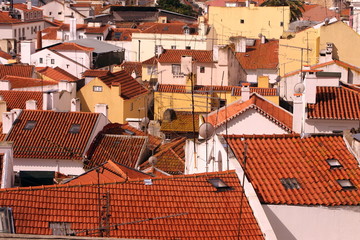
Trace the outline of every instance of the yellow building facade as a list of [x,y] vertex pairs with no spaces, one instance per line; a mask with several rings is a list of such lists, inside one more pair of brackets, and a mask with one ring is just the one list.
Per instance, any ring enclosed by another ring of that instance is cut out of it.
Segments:
[[252,4],[248,7],[217,7],[209,6],[208,23],[214,27],[214,36],[217,44],[229,44],[229,38],[233,36],[241,36],[249,38],[259,38],[259,33],[269,39],[279,39],[285,30],[287,30],[290,22],[290,14],[289,7],[256,7]]

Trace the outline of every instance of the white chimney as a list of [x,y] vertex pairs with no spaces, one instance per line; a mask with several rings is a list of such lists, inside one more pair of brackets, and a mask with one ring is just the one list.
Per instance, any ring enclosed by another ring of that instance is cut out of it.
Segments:
[[22,111],[22,109],[16,108],[14,110],[13,108],[10,112],[14,114],[14,120],[16,120],[19,116]]
[[1,81],[0,82],[0,90],[11,90],[11,83],[9,81],[3,80]]
[[29,110],[37,110],[37,101],[35,100],[27,100],[26,103],[26,109]]
[[265,36],[261,34],[261,44],[264,44],[266,41],[266,37]]
[[231,37],[230,40],[231,41],[235,44],[235,52],[240,52],[242,53],[246,52],[246,38],[244,37]]
[[181,72],[186,75],[187,75],[193,72],[192,65],[192,56],[182,56],[181,59]]
[[98,113],[102,113],[107,119],[108,115],[108,105],[106,104],[96,104],[95,107],[95,112]]
[[76,18],[70,18],[70,27],[69,31],[70,29],[70,34],[69,39],[70,41],[75,40],[77,39],[76,34]]
[[241,94],[241,98],[243,102],[244,102],[250,99],[250,83],[242,83]]
[[31,0],[26,0],[27,8],[29,10],[33,9],[32,8],[32,5]]
[[5,134],[9,133],[10,130],[14,121],[14,113],[10,112],[5,112],[3,113],[2,114],[2,121],[3,125],[2,126],[3,130],[3,134]]
[[296,133],[302,133],[304,118],[305,112],[303,99],[303,95],[300,93],[296,93],[295,95],[294,93],[293,104],[293,117],[292,130]]
[[304,91],[305,98],[305,102],[311,104],[315,104],[316,102],[316,96],[317,80],[315,72],[306,72],[305,79],[304,78],[305,92]]
[[156,48],[156,57],[159,57],[164,51],[164,49],[162,45],[157,45]]
[[64,80],[60,80],[58,84],[59,92],[64,91],[71,92],[72,88],[72,86],[68,81]]
[[43,110],[50,110],[52,109],[51,102],[51,98],[50,93],[44,92],[43,95]]
[[329,62],[333,60],[333,43],[328,43],[330,42],[326,43],[327,44],[326,51],[325,62]]
[[205,36],[207,32],[207,25],[205,23],[205,18],[204,16],[200,16],[199,18],[198,16],[198,35],[201,36]]
[[71,101],[71,112],[80,112],[80,99],[78,98],[73,98]]
[[26,63],[31,65],[31,56],[34,52],[35,54],[35,41],[31,40],[23,40],[25,41],[21,41],[20,45],[21,55],[21,61],[22,63]]

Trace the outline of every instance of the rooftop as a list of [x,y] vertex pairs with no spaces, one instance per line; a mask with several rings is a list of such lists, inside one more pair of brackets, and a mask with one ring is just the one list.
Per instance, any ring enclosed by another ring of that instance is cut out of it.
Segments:
[[5,75],[7,76],[2,77],[0,81],[6,81],[10,82],[11,86],[12,89],[21,88],[38,87],[48,85],[56,85],[59,83],[56,81],[39,79],[35,78],[24,77]]
[[51,79],[59,81],[64,80],[70,82],[75,82],[79,80],[79,79],[68,72],[59,67],[51,68],[53,67],[36,67],[36,71],[42,75],[43,75]]
[[167,49],[156,59],[161,63],[181,63],[181,60],[182,56],[192,56],[194,60],[195,61],[199,63],[213,63],[212,52],[211,50],[189,50],[171,49]]
[[62,51],[80,51],[91,52],[95,49],[93,48],[91,48],[76,44],[77,43],[69,42],[63,42],[63,43],[56,45],[52,47],[50,47],[51,50]]
[[42,109],[43,97],[43,95],[41,91],[15,91],[11,90],[7,91],[3,90],[1,91],[0,89],[0,96],[2,96],[4,101],[7,103],[7,109],[8,111],[14,109],[26,109],[26,101],[31,100],[36,100],[38,109]]
[[23,77],[32,78],[34,73],[35,67],[31,65],[30,65],[12,64],[14,65],[0,65],[0,79],[7,75]]

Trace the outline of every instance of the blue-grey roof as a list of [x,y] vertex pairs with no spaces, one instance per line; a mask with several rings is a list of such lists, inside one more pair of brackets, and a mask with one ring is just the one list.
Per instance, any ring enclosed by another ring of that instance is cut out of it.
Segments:
[[123,51],[123,48],[115,46],[115,45],[107,43],[106,42],[93,39],[81,39],[77,40],[69,41],[85,47],[95,48],[93,52],[98,53],[102,53],[118,51]]

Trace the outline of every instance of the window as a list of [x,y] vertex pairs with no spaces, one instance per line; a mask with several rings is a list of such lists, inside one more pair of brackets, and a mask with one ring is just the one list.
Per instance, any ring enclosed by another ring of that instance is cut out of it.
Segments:
[[330,167],[330,169],[337,168],[343,167],[342,166],[338,160],[336,159],[328,159],[326,160],[328,164]]
[[234,188],[232,188],[225,183],[222,179],[218,178],[212,178],[214,179],[210,179],[206,180],[211,184],[212,184],[212,186],[216,188],[218,192],[227,191],[227,190],[231,190]]
[[189,50],[191,49],[191,46],[186,46],[186,49]]
[[176,49],[176,45],[172,45],[171,48],[172,49]]
[[243,24],[244,24],[244,19],[240,19],[240,23]]
[[36,121],[28,120],[25,125],[24,130],[32,130],[36,125]]
[[50,17],[52,14],[52,12],[49,12]]
[[101,41],[102,40],[102,36],[98,36],[96,37],[98,41],[99,39]]
[[64,39],[66,41],[70,40],[69,39],[69,35],[67,34],[65,34]]
[[67,69],[68,69],[70,65],[68,64],[66,64]]
[[134,109],[134,104],[132,102],[130,105],[130,111],[133,111]]
[[51,64],[55,64],[55,59],[51,59]]
[[356,189],[356,188],[353,184],[349,179],[340,179],[342,180],[337,180],[338,184],[344,189]]
[[43,64],[41,63],[43,63],[43,58],[39,58],[39,63]]
[[62,14],[61,10],[59,13],[58,11],[58,15],[61,15]]
[[205,73],[205,67],[204,66],[200,66],[200,73]]
[[226,99],[220,99],[219,102],[219,106],[220,108],[225,106],[226,104]]
[[147,74],[150,75],[156,74],[157,71],[157,67],[153,66],[148,66],[147,69]]
[[93,86],[93,91],[96,92],[102,92],[102,86]]
[[5,207],[1,207],[0,210],[0,232],[3,233],[14,233],[13,218],[12,212],[11,208]]
[[285,188],[286,189],[300,189],[301,187],[296,178],[283,178],[281,179],[280,180],[280,181],[283,185]]
[[14,30],[14,38],[18,37],[17,36],[17,32],[15,28]]
[[280,26],[283,27],[284,25],[284,23],[282,22],[280,22]]
[[185,27],[184,30],[184,34],[190,34],[190,28],[189,27]]
[[80,131],[81,125],[79,124],[73,124],[70,126],[69,133],[79,133]]
[[71,223],[61,222],[50,222],[49,225],[49,227],[52,231],[52,235],[56,235],[65,236],[71,235],[75,232],[71,229]]
[[175,75],[179,75],[181,71],[181,65],[179,64],[172,64],[172,74]]

